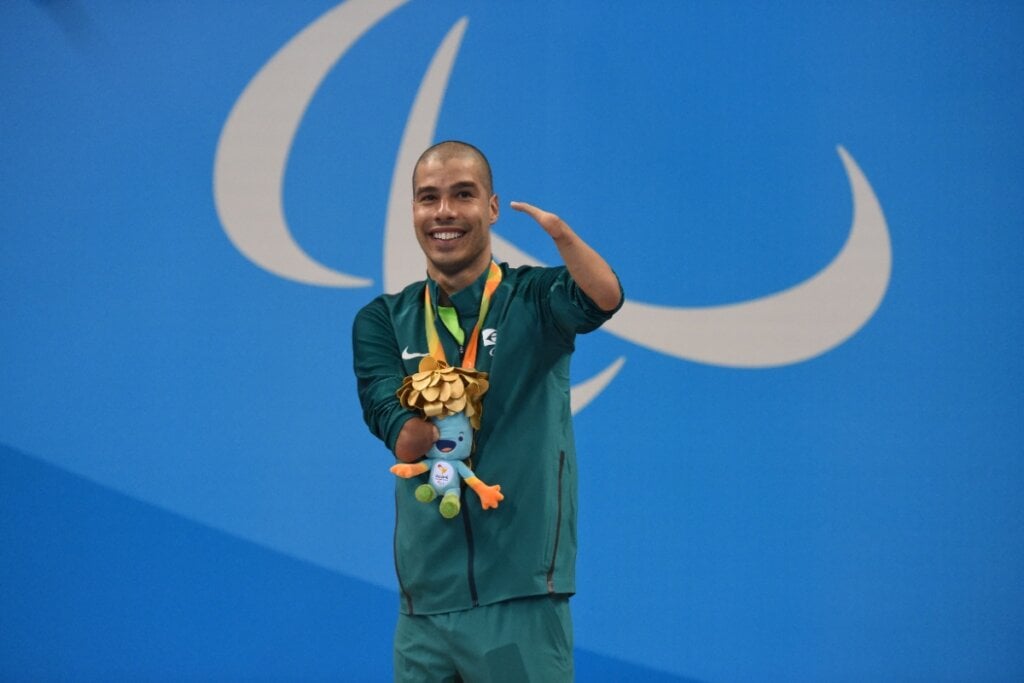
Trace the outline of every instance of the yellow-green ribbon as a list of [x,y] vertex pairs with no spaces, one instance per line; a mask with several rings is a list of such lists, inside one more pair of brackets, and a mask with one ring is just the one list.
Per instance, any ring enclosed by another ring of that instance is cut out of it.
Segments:
[[[502,280],[502,272],[496,262],[492,261],[488,273],[484,286],[478,318],[461,360],[461,367],[474,370],[476,361],[481,330],[490,305],[493,294]],[[429,283],[425,287],[425,319],[426,335],[429,353],[435,360],[447,362],[444,350],[436,326]]]

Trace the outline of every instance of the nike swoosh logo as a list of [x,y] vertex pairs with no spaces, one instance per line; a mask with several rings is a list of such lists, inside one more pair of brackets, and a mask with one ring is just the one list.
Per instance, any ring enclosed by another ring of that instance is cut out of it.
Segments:
[[428,353],[424,353],[410,352],[406,346],[401,354],[403,360],[408,360],[428,356]]

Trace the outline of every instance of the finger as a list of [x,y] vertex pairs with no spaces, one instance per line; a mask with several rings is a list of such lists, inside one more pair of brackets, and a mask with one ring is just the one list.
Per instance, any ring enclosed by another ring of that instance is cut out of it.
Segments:
[[544,212],[540,209],[528,203],[517,201],[511,201],[510,205],[512,209],[531,215],[534,219],[538,219],[540,215]]
[[549,232],[556,227],[559,221],[559,217],[549,212],[525,202],[517,202],[510,202],[511,207],[516,210],[527,214],[531,217],[546,230]]

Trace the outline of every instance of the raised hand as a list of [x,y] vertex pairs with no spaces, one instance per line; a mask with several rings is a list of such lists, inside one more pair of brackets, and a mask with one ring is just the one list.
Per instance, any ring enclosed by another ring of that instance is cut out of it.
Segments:
[[565,237],[567,233],[571,233],[569,227],[560,217],[555,214],[544,210],[525,202],[514,201],[510,203],[511,208],[529,215],[557,242],[561,238]]
[[603,310],[610,311],[619,306],[623,297],[619,282],[611,268],[602,257],[570,228],[568,224],[557,215],[524,202],[514,201],[509,204],[514,210],[529,214],[545,231],[553,240],[569,272],[582,290]]

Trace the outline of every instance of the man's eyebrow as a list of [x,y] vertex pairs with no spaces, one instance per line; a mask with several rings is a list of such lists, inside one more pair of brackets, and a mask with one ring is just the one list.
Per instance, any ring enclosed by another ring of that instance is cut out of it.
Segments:
[[466,180],[457,182],[452,185],[452,189],[456,190],[467,189],[479,189],[480,185],[476,181],[470,180]]
[[[451,190],[472,189],[479,189],[480,185],[476,181],[470,180],[454,182],[450,187]],[[440,191],[440,188],[430,185],[417,187],[415,191],[415,195],[419,195],[426,192],[431,192],[436,193]]]
[[424,192],[437,192],[437,188],[433,186],[419,186],[415,188],[415,194],[420,194]]

